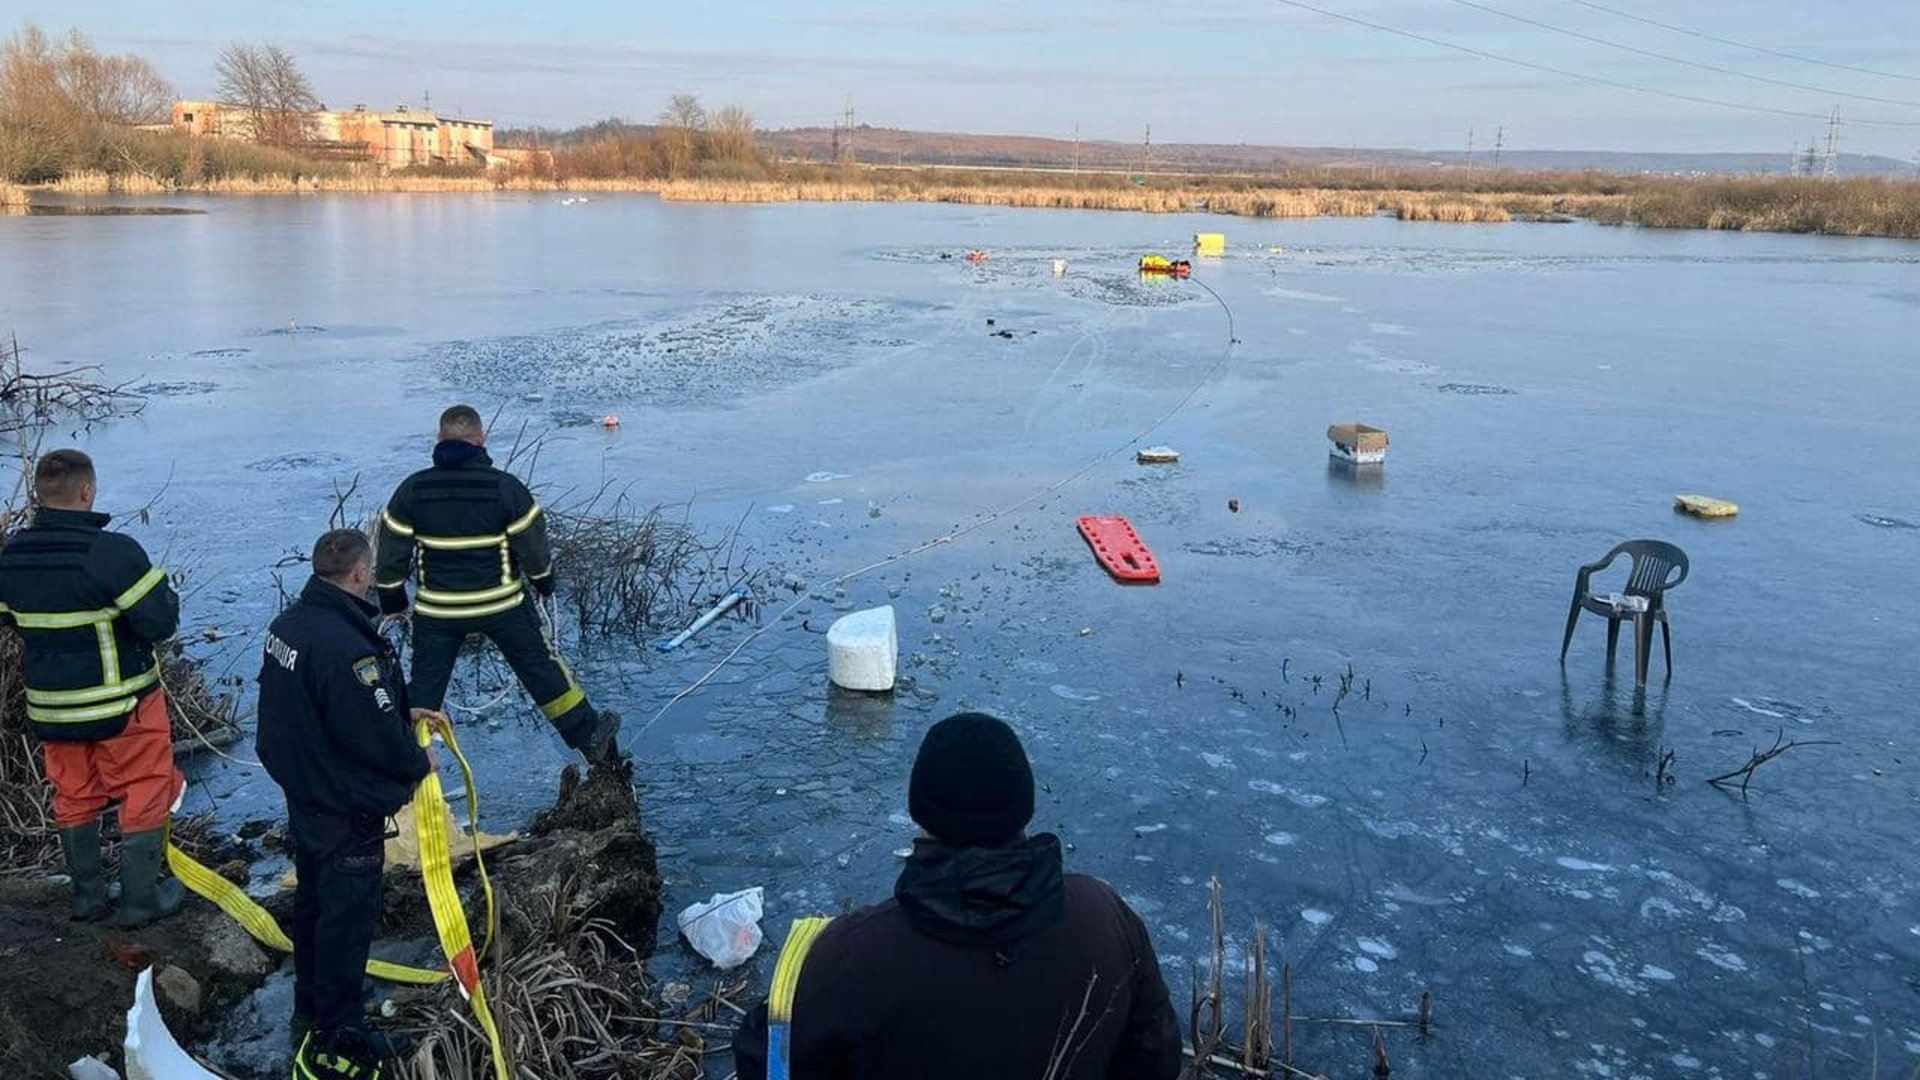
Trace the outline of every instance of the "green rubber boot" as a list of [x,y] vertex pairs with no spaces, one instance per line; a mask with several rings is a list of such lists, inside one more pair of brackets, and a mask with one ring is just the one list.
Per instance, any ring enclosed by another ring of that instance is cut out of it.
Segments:
[[167,830],[163,828],[124,834],[122,842],[120,876],[121,889],[118,922],[122,927],[137,928],[177,912],[184,902],[184,887],[176,878],[160,878]]
[[73,889],[71,920],[78,922],[93,922],[104,918],[112,909],[101,861],[99,821],[95,820],[82,825],[57,830]]

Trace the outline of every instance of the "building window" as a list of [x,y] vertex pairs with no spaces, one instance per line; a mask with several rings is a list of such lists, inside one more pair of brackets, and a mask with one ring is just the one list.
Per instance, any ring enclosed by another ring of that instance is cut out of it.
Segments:
[[190,112],[183,113],[183,122],[190,125],[194,122],[194,114]]

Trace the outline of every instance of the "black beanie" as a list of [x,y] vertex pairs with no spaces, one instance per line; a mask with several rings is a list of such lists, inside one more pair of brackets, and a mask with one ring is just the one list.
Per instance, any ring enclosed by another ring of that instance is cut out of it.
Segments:
[[1017,735],[1005,722],[986,714],[966,711],[937,722],[925,735],[912,769],[909,784],[909,812],[914,821],[939,840],[958,846],[997,846],[1015,839],[1034,814],[1034,779],[1026,753]]

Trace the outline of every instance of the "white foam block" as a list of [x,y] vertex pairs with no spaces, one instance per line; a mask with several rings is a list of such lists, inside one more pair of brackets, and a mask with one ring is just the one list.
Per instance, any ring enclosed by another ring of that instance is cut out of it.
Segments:
[[833,683],[846,689],[868,691],[887,691],[893,689],[896,677],[897,641],[894,609],[890,605],[851,613],[835,621],[828,630],[829,674]]

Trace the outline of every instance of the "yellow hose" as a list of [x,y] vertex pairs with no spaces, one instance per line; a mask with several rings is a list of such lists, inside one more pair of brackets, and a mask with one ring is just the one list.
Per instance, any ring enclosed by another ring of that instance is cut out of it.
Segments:
[[[459,766],[467,796],[467,830],[476,840],[474,854],[486,910],[483,946],[476,955],[461,900],[454,885],[447,827],[449,811],[437,772],[430,771],[414,791],[412,800],[421,856],[421,871],[441,948],[449,963],[444,969],[425,969],[370,958],[365,968],[368,975],[385,981],[417,985],[434,985],[452,976],[490,1042],[497,1080],[509,1080],[511,1074],[480,978],[478,960],[492,945],[496,920],[494,895],[479,847],[477,792],[471,766],[459,747],[450,722],[444,715],[433,713],[415,723],[415,737],[422,749],[428,746],[437,731]],[[187,888],[218,906],[263,946],[289,954],[293,945],[271,914],[238,887],[169,842],[167,852],[169,867]]]

